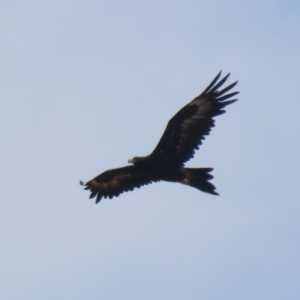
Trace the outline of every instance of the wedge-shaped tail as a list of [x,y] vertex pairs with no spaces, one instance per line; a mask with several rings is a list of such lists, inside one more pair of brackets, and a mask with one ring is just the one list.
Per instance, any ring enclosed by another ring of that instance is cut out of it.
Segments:
[[209,193],[215,195],[220,195],[214,190],[216,190],[215,186],[210,182],[208,181],[214,178],[213,177],[210,173],[213,169],[214,168],[182,168],[181,170],[184,177],[180,182],[183,184],[185,184],[207,193]]

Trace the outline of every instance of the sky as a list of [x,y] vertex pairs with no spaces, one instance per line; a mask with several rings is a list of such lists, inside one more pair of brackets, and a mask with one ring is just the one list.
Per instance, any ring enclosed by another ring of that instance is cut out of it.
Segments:
[[[1,1],[0,6],[0,142],[1,146],[0,171],[0,298],[6,300],[99,299],[175,299],[235,300],[240,299],[300,299],[300,206],[298,186],[300,164],[299,147],[300,1],[247,0],[171,1],[52,1]],[[96,204],[79,184],[79,180],[87,181],[105,170],[125,166],[130,157],[148,155],[156,145],[169,119],[182,107],[202,92],[220,70],[225,74],[231,73],[228,83],[239,80],[236,90],[240,91],[238,102],[228,106],[226,114],[216,118],[216,125],[194,158],[186,164],[190,167],[213,167],[214,183],[220,196],[209,195],[184,185],[164,182],[150,185]]]

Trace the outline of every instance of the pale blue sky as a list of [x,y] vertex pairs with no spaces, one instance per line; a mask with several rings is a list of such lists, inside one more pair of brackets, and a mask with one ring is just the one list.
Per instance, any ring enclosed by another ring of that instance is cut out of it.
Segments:
[[[300,5],[298,1],[220,1],[53,1],[2,1],[0,5],[0,140],[1,144],[0,169],[1,190],[0,229],[0,299],[10,300],[61,299],[146,299],[204,299],[209,300],[300,299],[300,249],[299,148]],[[89,194],[79,186],[79,180],[88,180],[107,169],[126,165],[129,157],[149,154],[158,142],[168,120],[184,105],[200,93],[220,70],[231,72],[230,83],[238,79],[239,101],[228,107],[226,114],[217,118],[216,126],[188,167],[214,167],[214,183],[221,196],[215,197],[179,184],[167,183],[153,184],[96,205],[88,200]]]

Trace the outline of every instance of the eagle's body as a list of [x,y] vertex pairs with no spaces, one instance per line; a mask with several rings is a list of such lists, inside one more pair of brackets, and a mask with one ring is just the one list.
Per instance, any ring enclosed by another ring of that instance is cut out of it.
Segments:
[[91,193],[90,198],[97,196],[96,204],[104,197],[104,198],[117,196],[123,192],[131,190],[153,182],[164,181],[177,182],[191,186],[208,193],[217,195],[214,185],[208,181],[213,178],[209,173],[214,169],[210,168],[184,168],[184,163],[193,157],[196,149],[202,144],[202,141],[214,125],[213,117],[217,116],[225,112],[223,108],[237,100],[231,98],[239,92],[225,94],[235,86],[237,82],[230,85],[222,90],[218,90],[228,78],[229,74],[218,82],[221,71],[205,90],[205,91],[184,107],[168,122],[166,129],[154,151],[149,156],[141,157],[135,157],[129,161],[132,165],[120,168],[109,170],[99,175],[90,181],[83,183]]

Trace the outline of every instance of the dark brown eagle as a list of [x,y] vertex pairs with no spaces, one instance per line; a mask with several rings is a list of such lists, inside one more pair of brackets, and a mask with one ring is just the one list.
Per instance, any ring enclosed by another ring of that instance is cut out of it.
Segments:
[[229,77],[229,74],[219,81],[221,75],[221,71],[202,93],[173,116],[169,122],[158,144],[154,150],[150,155],[143,157],[135,157],[127,162],[134,164],[132,165],[106,171],[86,183],[80,182],[86,189],[91,191],[90,198],[96,197],[96,203],[100,202],[102,198],[111,198],[119,196],[121,193],[132,190],[151,183],[161,181],[178,182],[193,187],[209,194],[218,195],[213,184],[209,181],[214,177],[209,173],[214,169],[210,168],[185,168],[184,165],[189,159],[193,158],[195,151],[199,147],[214,125],[214,117],[225,113],[224,107],[236,101],[238,99],[232,99],[238,92],[227,93],[238,83],[236,82],[220,90],[221,87]]

